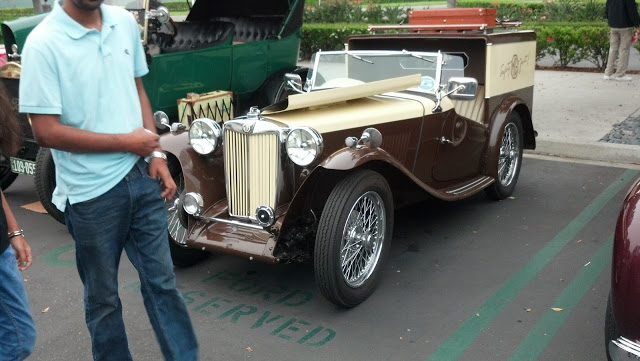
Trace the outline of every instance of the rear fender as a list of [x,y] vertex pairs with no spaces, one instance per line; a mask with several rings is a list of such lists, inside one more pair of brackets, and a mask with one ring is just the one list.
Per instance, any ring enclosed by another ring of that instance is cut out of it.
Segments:
[[511,114],[515,112],[519,114],[522,121],[523,135],[524,142],[523,147],[526,149],[535,149],[535,137],[532,122],[531,114],[524,100],[515,96],[511,96],[504,99],[501,104],[496,110],[491,119],[490,133],[487,145],[487,160],[485,164],[484,174],[496,178],[498,173],[497,169],[501,143],[504,131],[504,127],[510,118]]

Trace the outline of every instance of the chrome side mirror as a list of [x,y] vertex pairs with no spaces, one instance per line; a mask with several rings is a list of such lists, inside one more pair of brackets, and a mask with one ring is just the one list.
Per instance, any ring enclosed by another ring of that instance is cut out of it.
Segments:
[[477,80],[473,78],[463,77],[453,77],[448,80],[446,91],[446,95],[455,100],[471,100],[475,99],[477,92],[478,88],[478,84]]
[[285,88],[288,90],[294,91],[298,93],[304,93],[303,89],[302,82],[300,75],[291,73],[288,73],[284,75],[284,77]]
[[156,111],[153,116],[154,116],[154,120],[155,126],[159,129],[163,129],[170,128],[170,123],[167,114],[162,111]]

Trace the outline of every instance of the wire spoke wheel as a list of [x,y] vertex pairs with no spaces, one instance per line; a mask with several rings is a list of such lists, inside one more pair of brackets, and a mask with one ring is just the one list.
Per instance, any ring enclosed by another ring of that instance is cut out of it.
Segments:
[[181,174],[179,176],[173,177],[177,187],[176,196],[173,200],[165,200],[165,208],[167,212],[167,219],[169,236],[170,236],[173,242],[183,245],[186,243],[187,231],[180,221],[179,214],[181,210],[180,200],[178,196],[184,191],[184,180]]
[[495,181],[488,187],[485,190],[489,197],[496,200],[501,200],[511,196],[515,189],[522,162],[524,142],[521,117],[517,112],[513,111],[510,115],[503,129],[503,134],[499,144],[498,154],[494,156],[497,159]]
[[498,170],[499,182],[504,186],[510,185],[513,181],[516,174],[516,170],[519,168],[519,164],[521,157],[521,151],[522,147],[520,143],[520,137],[517,126],[513,123],[509,123],[505,128],[500,148],[500,152],[498,164]]
[[169,168],[173,179],[177,187],[176,195],[174,200],[165,200],[165,208],[167,212],[167,219],[168,241],[172,260],[174,265],[178,267],[188,267],[197,263],[208,256],[209,253],[200,249],[186,247],[186,243],[188,236],[188,230],[184,226],[181,217],[185,217],[180,196],[184,191],[185,187],[185,181],[180,167],[176,164],[170,163]]
[[341,247],[341,268],[345,282],[352,287],[357,287],[363,284],[370,276],[378,262],[385,232],[385,211],[382,199],[376,192],[367,192],[358,199],[349,214],[344,230]]
[[336,184],[328,196],[319,221],[314,248],[314,268],[316,281],[322,293],[330,302],[343,307],[354,307],[368,298],[373,292],[381,276],[383,264],[389,252],[393,229],[393,197],[386,179],[380,174],[371,170],[360,170],[349,174]]

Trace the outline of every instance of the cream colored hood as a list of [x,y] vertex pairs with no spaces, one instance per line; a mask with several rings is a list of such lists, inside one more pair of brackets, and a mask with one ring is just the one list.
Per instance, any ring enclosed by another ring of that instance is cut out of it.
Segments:
[[324,133],[420,117],[430,112],[434,105],[433,101],[425,97],[417,95],[393,94],[374,96],[385,93],[391,93],[419,86],[421,78],[420,74],[413,75],[347,87],[323,90],[311,93],[299,94],[289,96],[287,108],[280,110],[272,110],[266,109],[260,114],[269,119],[283,123],[290,127],[303,126],[312,127],[321,133]]

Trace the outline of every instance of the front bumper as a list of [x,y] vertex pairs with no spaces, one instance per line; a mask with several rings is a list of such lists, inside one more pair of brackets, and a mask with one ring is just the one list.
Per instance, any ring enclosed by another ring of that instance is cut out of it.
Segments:
[[608,345],[608,349],[610,357],[613,361],[630,360],[640,360],[640,343],[633,341],[623,337],[619,337],[619,338],[615,340],[611,340]]

